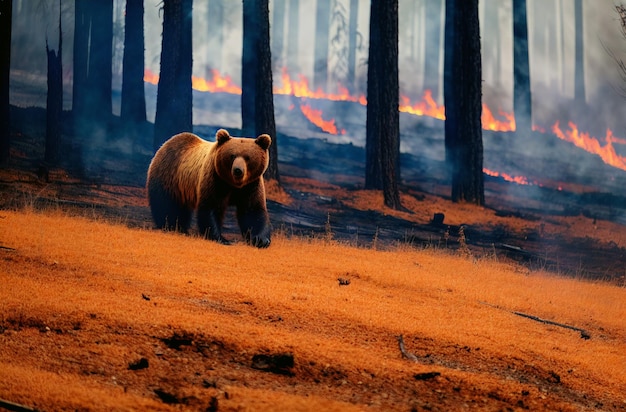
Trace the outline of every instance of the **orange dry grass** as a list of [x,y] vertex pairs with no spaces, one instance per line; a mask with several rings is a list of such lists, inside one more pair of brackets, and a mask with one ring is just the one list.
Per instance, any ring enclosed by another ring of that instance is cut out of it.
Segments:
[[[195,237],[138,229],[51,212],[43,213],[2,211],[0,233],[0,284],[0,398],[46,410],[71,409],[174,409],[178,406],[162,402],[156,394],[165,391],[189,409],[205,409],[214,401],[219,410],[360,410],[369,405],[375,409],[396,410],[424,407],[451,410],[472,406],[490,410],[521,407],[539,410],[617,409],[626,407],[626,289],[523,271],[519,267],[488,260],[471,260],[439,251],[402,248],[392,251],[358,249],[333,242],[276,236],[270,249],[258,250],[242,244],[224,246]],[[292,353],[295,359],[290,377],[252,369],[251,358],[256,354]],[[583,341],[577,332],[515,316],[514,310],[586,329],[592,337]],[[402,358],[395,336],[403,334],[407,350],[417,355],[418,363]],[[163,340],[174,336],[187,339],[178,349],[168,347]],[[434,370],[442,375],[428,380],[416,380],[413,375]],[[128,366],[143,357],[150,363],[147,369],[130,370]],[[348,286],[338,286],[338,277],[351,280]]]

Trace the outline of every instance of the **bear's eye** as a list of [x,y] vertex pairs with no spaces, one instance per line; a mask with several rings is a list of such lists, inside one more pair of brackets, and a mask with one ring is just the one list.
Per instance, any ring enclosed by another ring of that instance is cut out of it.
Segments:
[[235,154],[231,154],[230,156],[230,160],[233,161],[236,159],[236,155]]

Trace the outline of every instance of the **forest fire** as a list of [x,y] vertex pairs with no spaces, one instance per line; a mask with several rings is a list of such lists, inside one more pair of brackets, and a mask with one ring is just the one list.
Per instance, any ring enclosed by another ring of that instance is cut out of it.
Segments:
[[211,70],[213,77],[211,81],[205,79],[200,77],[192,76],[192,88],[199,91],[208,92],[223,92],[233,94],[242,94],[242,88],[233,83],[231,77],[227,75],[222,77],[218,70]]
[[496,119],[491,111],[486,104],[482,104],[482,110],[481,121],[483,129],[487,130],[504,132],[515,131],[516,129],[516,125],[514,115],[513,113],[508,113],[500,111],[499,110],[499,114],[505,118],[505,120],[500,120]]
[[602,146],[597,138],[589,135],[589,133],[579,131],[577,125],[572,122],[568,122],[569,130],[563,132],[560,127],[558,120],[552,127],[552,132],[559,138],[573,144],[578,147],[583,149],[590,153],[597,155],[607,164],[622,170],[626,170],[626,157],[620,155],[616,153],[613,143],[622,143],[625,139],[616,138],[610,129],[607,129],[605,139],[607,144]]
[[522,176],[512,176],[508,174],[494,171],[490,170],[486,168],[483,168],[483,173],[489,176],[496,177],[500,177],[506,181],[515,183],[521,185],[529,185],[531,184],[526,177]]
[[334,119],[328,120],[324,120],[322,117],[322,111],[314,109],[310,106],[306,104],[300,105],[300,109],[304,116],[312,123],[317,126],[324,131],[330,134],[334,135],[341,134],[343,135],[347,132],[343,129],[339,132],[336,125]]
[[416,102],[412,106],[409,97],[402,95],[400,99],[399,111],[421,116],[427,116],[443,120],[445,119],[445,107],[437,105],[436,101],[433,99],[431,90],[425,90],[422,101]]
[[[559,138],[600,157],[606,164],[626,171],[626,157],[619,155],[612,143],[626,144],[626,139],[615,137],[609,128],[605,137],[606,144],[602,146],[598,139],[585,132],[580,132],[577,125],[572,122],[568,122],[569,130],[562,131],[558,121],[552,126],[551,131]],[[353,95],[344,87],[338,85],[336,93],[328,93],[319,88],[315,91],[310,88],[308,79],[304,75],[299,75],[299,79],[294,81],[284,68],[280,80],[280,86],[274,85],[274,93],[278,95],[289,95],[301,98],[321,99],[333,101],[341,101],[354,102],[364,106],[368,103],[366,97],[362,94],[358,96]],[[426,90],[421,100],[414,103],[405,95],[400,96],[399,111],[415,115],[432,117],[441,120],[445,120],[445,107],[436,103],[430,90]],[[230,76],[222,75],[218,70],[212,70],[213,79],[209,80],[200,77],[192,76],[192,88],[199,91],[216,92],[221,92],[233,94],[242,94],[242,88],[235,84]],[[483,104],[481,121],[483,129],[494,131],[507,132],[516,130],[514,114],[500,111],[497,119],[487,105]],[[334,118],[324,120],[322,111],[305,104],[301,104],[300,109],[304,116],[311,122],[327,133],[335,135],[347,133],[344,129],[339,129]],[[525,177],[515,177],[490,171],[485,169],[485,173],[491,176],[499,176],[506,180],[523,185],[530,184]],[[158,84],[159,76],[146,68],[144,75],[144,81],[153,84]],[[533,130],[545,132],[545,130],[533,125]]]

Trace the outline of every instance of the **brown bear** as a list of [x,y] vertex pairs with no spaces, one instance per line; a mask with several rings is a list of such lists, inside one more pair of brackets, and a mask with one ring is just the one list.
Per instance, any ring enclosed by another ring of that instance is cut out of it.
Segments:
[[172,137],[159,148],[149,166],[147,177],[147,187],[150,207],[156,227],[188,233],[192,212],[197,210],[197,221],[199,232],[207,238],[225,244],[230,243],[221,235],[225,211],[229,205],[236,206],[236,215],[241,233],[247,242],[258,247],[269,247],[271,240],[271,229],[266,204],[266,198],[263,175],[269,165],[269,156],[268,149],[271,144],[270,135],[262,134],[255,139],[233,137],[223,128],[216,133],[216,142],[208,142],[191,133],[181,133]]

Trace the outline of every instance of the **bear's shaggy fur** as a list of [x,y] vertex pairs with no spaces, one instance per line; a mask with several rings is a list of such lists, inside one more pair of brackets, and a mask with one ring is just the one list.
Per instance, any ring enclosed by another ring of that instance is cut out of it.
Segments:
[[269,156],[268,149],[271,143],[270,135],[262,134],[255,139],[232,137],[222,128],[216,133],[216,142],[208,142],[191,133],[182,133],[174,136],[164,143],[156,153],[149,167],[147,177],[147,186],[149,201],[154,222],[158,228],[173,229],[186,233],[190,225],[192,212],[197,210],[197,220],[199,232],[207,238],[222,243],[230,243],[221,235],[225,211],[229,205],[235,206],[238,223],[242,234],[246,241],[258,247],[268,247],[271,241],[271,230],[266,204],[266,199],[263,175],[269,165]]

